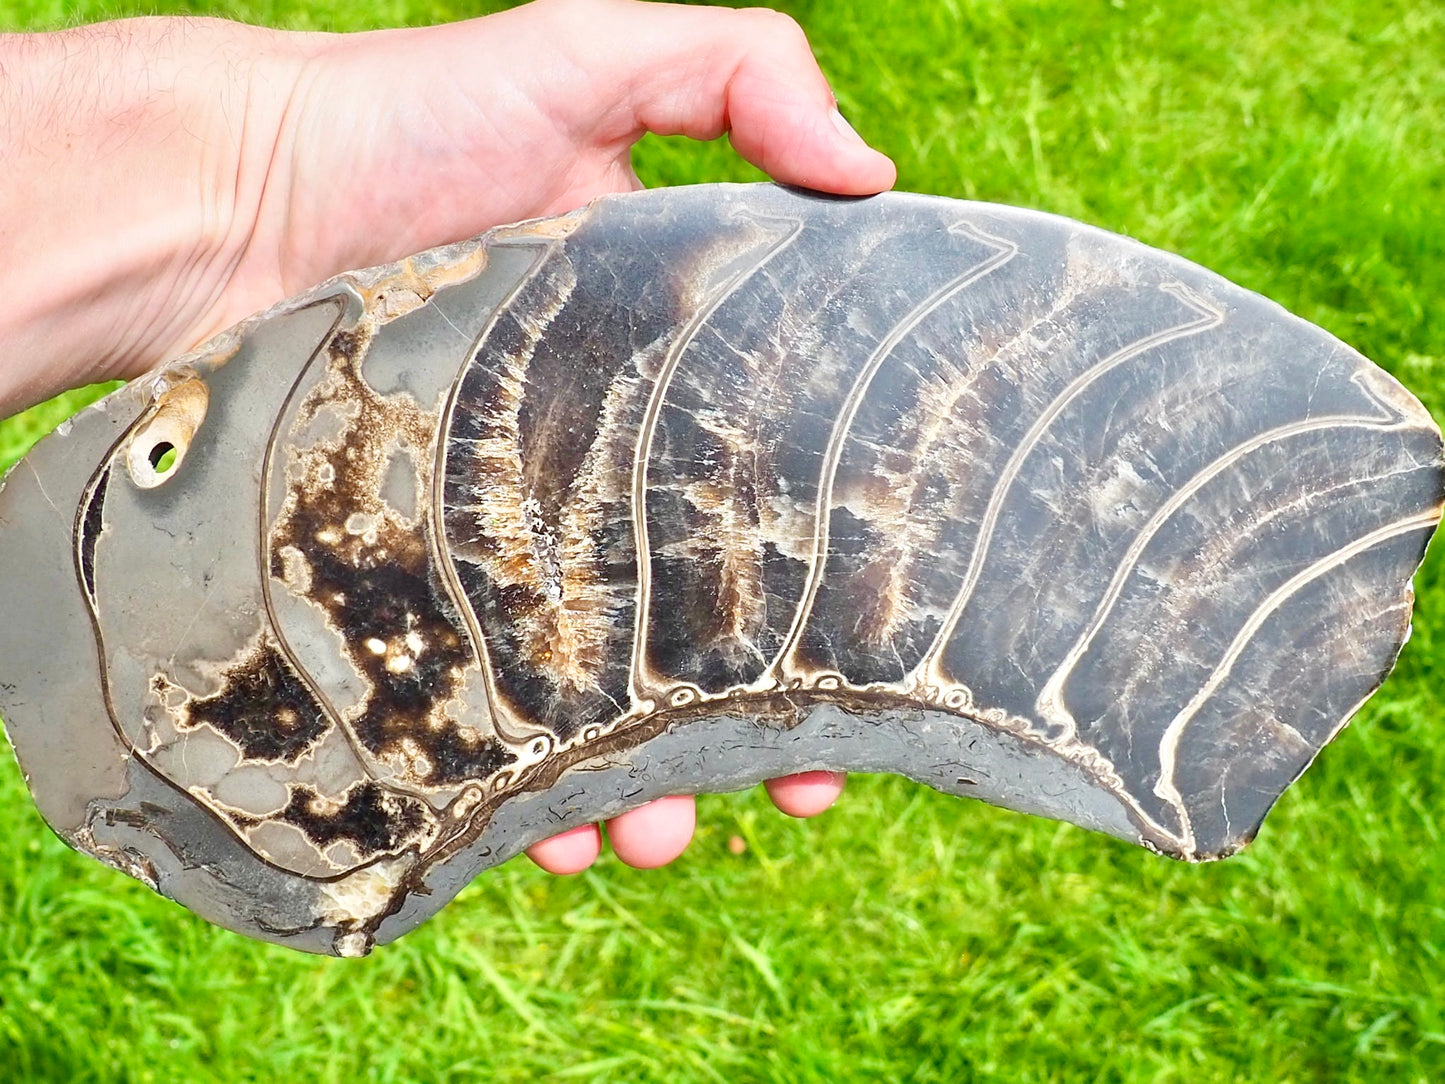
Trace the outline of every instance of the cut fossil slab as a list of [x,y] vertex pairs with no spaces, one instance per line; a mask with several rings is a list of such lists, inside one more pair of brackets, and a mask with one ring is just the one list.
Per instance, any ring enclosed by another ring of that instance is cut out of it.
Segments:
[[357,955],[420,924],[477,873],[547,836],[667,794],[738,788],[778,774],[817,768],[898,772],[945,791],[1070,821],[1188,860],[1225,856],[1247,843],[1278,796],[1384,679],[1409,629],[1412,577],[1441,513],[1441,435],[1418,402],[1391,377],[1318,328],[1184,260],[1071,221],[1005,207],[899,194],[845,201],[763,186],[704,186],[605,198],[568,217],[510,227],[388,267],[343,276],[252,320],[81,413],[16,467],[0,496],[0,611],[48,617],[5,624],[0,708],[38,806],[61,837],[229,929],[311,951]]

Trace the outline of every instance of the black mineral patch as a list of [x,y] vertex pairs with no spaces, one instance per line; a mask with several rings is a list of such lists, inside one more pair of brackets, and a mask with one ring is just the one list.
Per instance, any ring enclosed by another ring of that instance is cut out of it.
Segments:
[[266,641],[245,660],[226,670],[224,687],[213,696],[191,701],[186,709],[186,726],[208,725],[237,744],[246,759],[294,763],[319,741],[331,724],[302,681],[293,672],[274,645]]
[[108,466],[101,474],[91,494],[81,521],[80,542],[80,558],[81,572],[86,591],[93,604],[95,596],[95,573],[94,569],[96,544],[103,527],[103,513],[104,499],[108,484],[110,471]]
[[374,781],[368,780],[350,790],[344,803],[334,809],[311,788],[304,786],[294,787],[288,805],[277,818],[298,828],[321,850],[341,840],[352,844],[363,859],[398,849],[426,823],[425,807],[419,800],[392,793]]

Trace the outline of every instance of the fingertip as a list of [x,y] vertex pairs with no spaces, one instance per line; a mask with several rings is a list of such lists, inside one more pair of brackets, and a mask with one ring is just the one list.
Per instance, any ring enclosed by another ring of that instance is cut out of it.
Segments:
[[740,57],[734,77],[729,81],[727,106],[731,141],[740,154],[779,181],[841,195],[869,195],[891,188],[897,177],[893,161],[867,144],[844,116],[800,26],[786,15],[762,21],[760,34]]
[[629,31],[635,41],[613,83],[627,88],[630,123],[625,131],[628,145],[644,130],[710,140],[726,130],[737,153],[778,181],[841,195],[868,195],[891,188],[897,177],[893,162],[861,139],[837,110],[832,89],[816,60],[802,27],[787,14],[764,8],[737,10],[659,5],[635,5],[618,9],[633,18]]
[[696,820],[696,801],[690,796],[673,796],[660,799],[607,821],[608,837],[614,852],[621,861],[637,869],[652,869],[668,864],[681,855],[693,837]]
[[869,195],[890,189],[896,180],[896,167],[890,158],[870,146],[860,137],[835,106],[806,99],[781,99],[781,88],[750,98],[745,85],[735,93],[730,137],[737,152],[780,182],[841,195]]
[[527,856],[542,869],[552,874],[567,875],[579,873],[590,867],[601,854],[601,830],[594,824],[580,826],[543,841],[526,850]]
[[765,787],[774,805],[786,815],[801,818],[814,816],[830,808],[842,793],[846,782],[845,773],[826,771],[810,771],[766,781]]
[[835,105],[830,112],[830,121],[838,138],[838,170],[841,183],[851,186],[848,193],[864,195],[885,191],[892,188],[897,178],[896,166],[891,158],[867,144]]

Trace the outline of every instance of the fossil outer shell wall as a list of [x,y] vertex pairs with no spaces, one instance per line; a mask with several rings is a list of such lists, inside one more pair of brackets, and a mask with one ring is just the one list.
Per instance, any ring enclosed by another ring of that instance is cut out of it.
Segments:
[[942,790],[1076,823],[1188,860],[1225,856],[1247,843],[1276,799],[1382,681],[1408,632],[1414,574],[1441,513],[1441,435],[1419,403],[1390,376],[1324,332],[1187,261],[1065,219],[1011,208],[900,194],[849,201],[763,186],[703,186],[605,198],[568,217],[525,224],[323,284],[117,392],[37,447],[0,492],[0,610],[50,618],[6,627],[0,708],[39,808],[61,837],[229,929],[311,951],[358,955],[415,927],[482,870],[551,834],[667,794],[731,789],[814,768],[898,772]]

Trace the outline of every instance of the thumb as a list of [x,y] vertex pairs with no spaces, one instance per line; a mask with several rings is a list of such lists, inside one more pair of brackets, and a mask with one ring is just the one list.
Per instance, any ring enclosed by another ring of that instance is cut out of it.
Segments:
[[645,131],[712,140],[727,131],[737,152],[778,181],[841,194],[870,194],[892,187],[897,173],[889,158],[867,146],[839,114],[830,88],[799,25],[785,14],[765,9],[733,10],[605,0],[588,3],[597,32],[581,49],[588,55],[580,59],[606,70],[613,87],[620,88],[623,105],[610,119],[628,129],[609,134],[630,143]]

